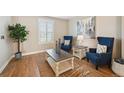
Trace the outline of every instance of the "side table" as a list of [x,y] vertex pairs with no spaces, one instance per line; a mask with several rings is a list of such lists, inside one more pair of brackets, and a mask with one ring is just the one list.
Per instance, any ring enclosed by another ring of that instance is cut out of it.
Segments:
[[81,61],[81,59],[86,57],[86,52],[88,51],[88,47],[84,46],[73,46],[73,56],[78,57]]

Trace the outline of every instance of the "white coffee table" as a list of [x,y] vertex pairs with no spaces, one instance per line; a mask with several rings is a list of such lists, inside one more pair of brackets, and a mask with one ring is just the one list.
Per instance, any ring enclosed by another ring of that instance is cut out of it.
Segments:
[[60,53],[57,53],[55,49],[48,49],[46,52],[46,59],[49,64],[55,73],[57,77],[58,76],[63,73],[71,69],[74,69],[74,61],[73,63],[74,58],[73,55],[70,54],[62,50],[61,49]]
[[86,52],[88,51],[88,47],[84,46],[73,46],[73,56],[78,57],[81,61],[81,59],[86,57]]

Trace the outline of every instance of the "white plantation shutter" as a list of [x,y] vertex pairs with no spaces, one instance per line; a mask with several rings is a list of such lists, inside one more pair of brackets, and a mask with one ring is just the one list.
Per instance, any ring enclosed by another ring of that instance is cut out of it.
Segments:
[[38,23],[39,25],[39,37],[40,41],[39,39],[40,43],[44,44],[49,43],[53,43],[54,41],[54,22],[50,20],[41,19],[40,18]]
[[54,23],[52,22],[48,22],[47,25],[47,36],[46,34],[47,38],[47,42],[53,42],[54,40],[54,30],[53,32],[54,26],[53,28]]

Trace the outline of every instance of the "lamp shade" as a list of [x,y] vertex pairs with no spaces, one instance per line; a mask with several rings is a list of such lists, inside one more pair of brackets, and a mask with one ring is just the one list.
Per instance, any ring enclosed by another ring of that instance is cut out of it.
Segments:
[[84,38],[84,36],[82,35],[78,35],[77,40],[83,40]]

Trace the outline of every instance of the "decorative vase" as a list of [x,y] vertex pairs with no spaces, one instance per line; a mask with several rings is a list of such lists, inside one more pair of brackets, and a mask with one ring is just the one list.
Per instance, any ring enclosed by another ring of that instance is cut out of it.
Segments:
[[60,51],[61,43],[61,39],[59,39],[59,40],[58,44],[59,43],[58,48],[59,54],[61,50]]
[[58,40],[60,41],[56,41],[56,53],[60,54],[61,50],[61,39]]
[[56,40],[56,48],[55,49],[57,54],[58,49],[57,48],[58,45]]

